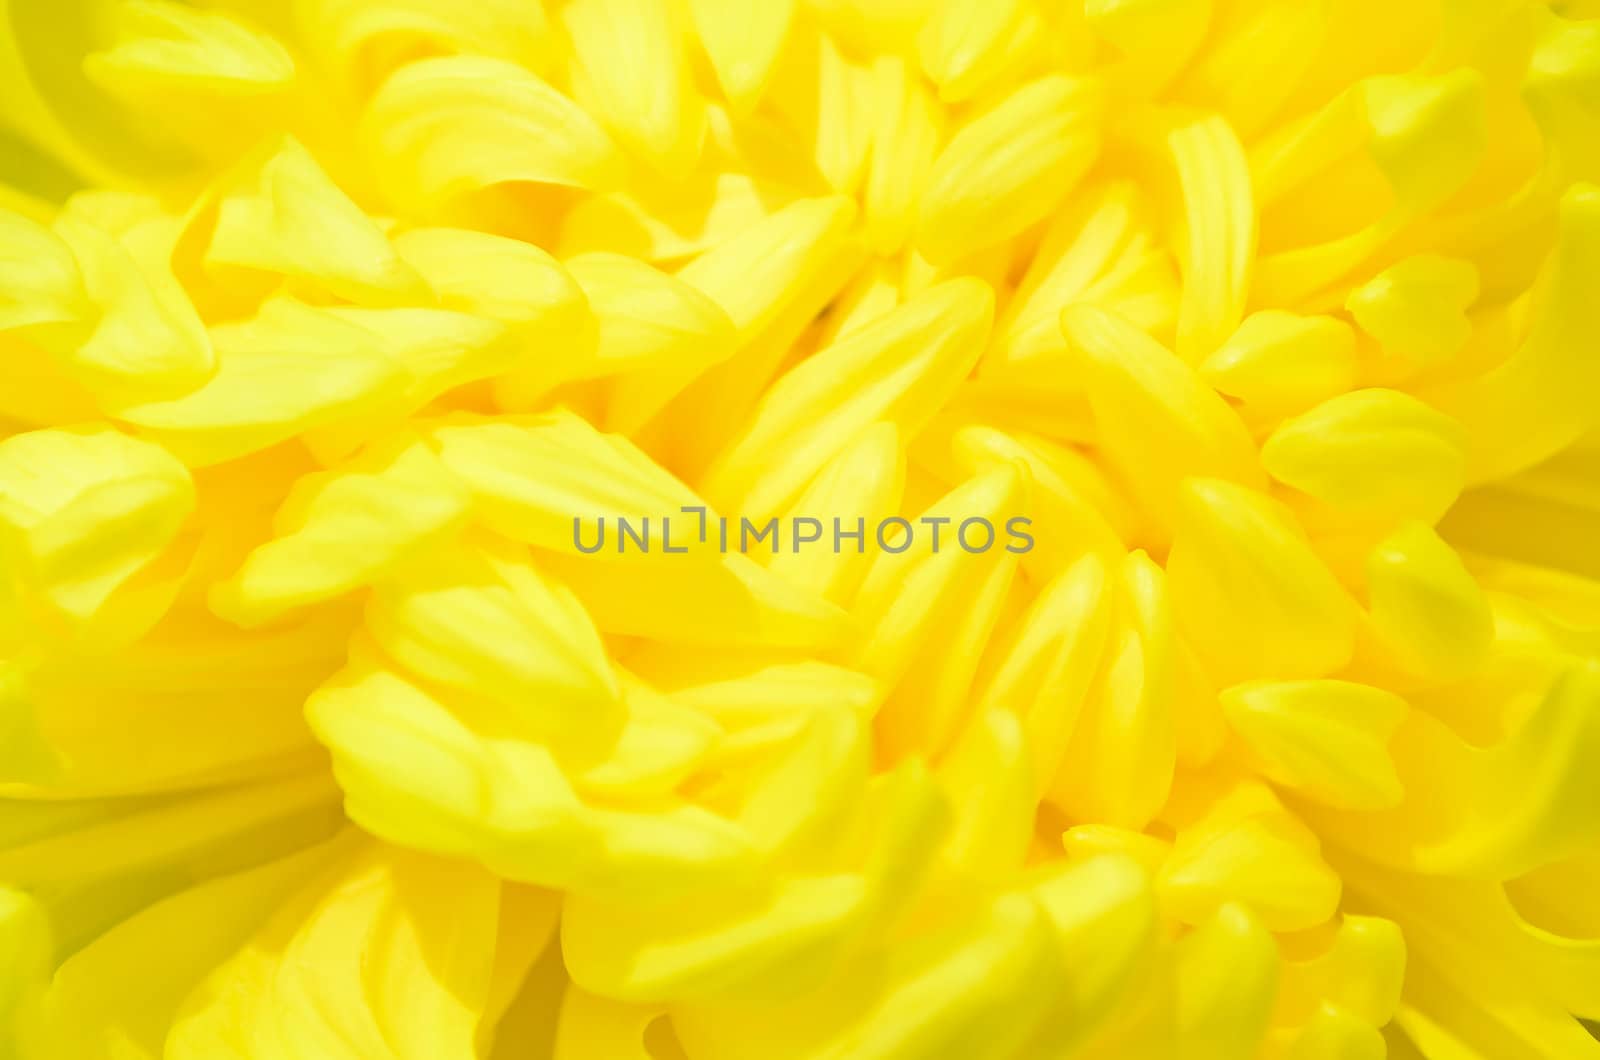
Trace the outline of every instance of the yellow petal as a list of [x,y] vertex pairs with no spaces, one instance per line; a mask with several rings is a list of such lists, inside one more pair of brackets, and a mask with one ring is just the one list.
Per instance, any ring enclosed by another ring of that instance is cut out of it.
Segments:
[[802,189],[737,170],[729,172],[702,172],[691,175],[685,183],[653,187],[634,185],[630,190],[585,196],[563,216],[557,245],[563,257],[599,252],[624,254],[650,262],[678,262],[710,250],[765,219],[781,207],[805,195]]
[[50,974],[49,966],[52,945],[48,922],[38,902],[28,895],[9,886],[0,891],[0,937],[5,941],[0,947],[0,985],[0,1018],[4,1018],[9,1026],[16,1025],[15,1010],[20,1000]]
[[[170,790],[179,786],[233,782],[277,771],[306,756],[314,743],[300,712],[307,695],[342,663],[349,613],[335,611],[275,630],[245,636],[219,622],[164,628],[119,651],[104,640],[94,639],[82,651],[56,652],[45,662],[13,661],[0,670],[0,710],[7,719],[8,754],[3,775],[7,782],[28,784],[63,797]],[[137,729],[150,744],[130,757],[125,733]]]
[[1600,161],[1594,153],[1594,119],[1582,102],[1591,95],[1596,62],[1595,31],[1592,19],[1551,16],[1541,25],[1524,86],[1529,108],[1536,116],[1563,169],[1582,181],[1600,180]]
[[1145,553],[1133,552],[1124,559],[1118,572],[1118,617],[1090,699],[1079,718],[1051,792],[1051,799],[1075,818],[1137,830],[1148,824],[1166,799],[1172,784],[1177,754],[1175,713],[1176,647],[1167,579]]
[[57,614],[77,624],[91,619],[112,593],[161,556],[195,505],[194,488],[187,470],[164,449],[103,427],[74,431],[48,430],[17,434],[0,442],[0,546],[13,578],[42,597]]
[[1156,960],[1159,920],[1149,876],[1136,862],[1122,855],[1099,856],[1052,872],[1031,890],[1043,907],[1063,959],[1064,996],[1057,999],[1038,1030],[1027,1055],[1070,1055],[1125,1009]]
[[1294,1038],[1285,1055],[1298,1060],[1382,1060],[1391,1055],[1383,1036],[1378,1030],[1335,1006],[1329,1005],[1322,1007]]
[[[826,513],[828,522],[819,528],[817,547],[806,549],[797,540],[790,550],[773,557],[767,569],[797,586],[804,586],[835,603],[848,606],[877,552],[876,545],[855,549],[831,535],[856,531],[859,519],[874,528],[898,510],[906,471],[897,430],[886,422],[870,429],[828,463],[783,518],[787,520],[815,519],[822,525],[822,516],[814,513]],[[823,547],[824,540],[837,547]]]
[[768,893],[723,893],[714,902],[702,901],[664,910],[572,897],[563,908],[562,950],[574,982],[589,990],[627,1001],[704,997],[737,986],[747,993],[759,990],[765,980],[774,980],[779,991],[785,981],[814,982],[819,958],[835,949],[864,906],[865,883],[858,875],[798,876],[782,880]]
[[375,309],[336,307],[324,311],[329,318],[357,327],[366,342],[379,349],[403,373],[399,390],[370,397],[356,415],[336,418],[326,425],[316,425],[306,432],[305,443],[323,464],[342,458],[391,423],[418,410],[440,395],[469,383],[500,375],[526,358],[515,331],[482,315],[430,308]]
[[993,1058],[1010,1055],[1025,1042],[1051,1002],[1056,957],[1041,904],[1026,895],[1002,895],[965,922],[900,951],[887,987],[857,1022],[818,1056],[831,1060],[860,1056],[907,1057],[958,1056]]
[[[1468,180],[1483,158],[1487,134],[1484,76],[1465,67],[1443,76],[1416,74],[1372,77],[1358,83],[1307,119],[1289,126],[1288,135],[1260,168],[1266,202],[1297,186],[1315,200],[1279,204],[1278,211],[1323,210],[1334,204],[1345,209],[1331,215],[1334,230],[1315,237],[1318,241],[1264,256],[1257,267],[1257,295],[1278,302],[1296,303],[1331,285],[1368,259],[1397,227],[1444,204]],[[1351,189],[1328,198],[1327,188]]]
[[1095,293],[1098,282],[1115,272],[1119,260],[1146,247],[1149,239],[1139,228],[1139,206],[1132,186],[1124,183],[1107,184],[1083,195],[1081,203],[1071,204],[1051,220],[1025,275],[997,322],[996,348],[990,357],[1000,361],[1020,360],[1067,348],[1059,329],[1060,310]]
[[1273,937],[1244,905],[1227,904],[1180,941],[1178,957],[1179,1025],[1186,1051],[1220,1060],[1246,1060],[1257,1055],[1278,989],[1279,957]]
[[67,372],[105,405],[116,407],[183,394],[205,384],[218,369],[218,360],[199,318],[181,287],[169,273],[144,268],[127,247],[98,227],[63,214],[55,223],[55,232],[69,245],[82,272],[84,285],[99,314],[91,334],[75,342],[63,336],[68,345],[64,352]]
[[1374,629],[1408,671],[1431,679],[1448,680],[1470,674],[1483,663],[1494,633],[1489,600],[1453,550],[1434,531],[1418,523],[1405,524],[1375,548],[1367,561],[1368,594]]
[[1462,69],[1440,77],[1405,75],[1372,78],[1360,86],[1373,137],[1370,149],[1376,162],[1391,182],[1402,209],[1419,213],[1443,203],[1466,180],[1485,150],[1484,81],[1478,71]]
[[977,361],[993,315],[993,295],[980,281],[965,278],[938,285],[797,367],[771,387],[749,421],[706,475],[703,485],[706,496],[724,510],[759,519],[787,505],[828,460],[880,420],[890,420],[909,435],[916,432],[951,394]]
[[[230,958],[279,907],[315,877],[342,848],[338,839],[242,871],[199,881],[138,911],[63,961],[19,1031],[24,1055],[101,1055],[108,1048],[139,1058],[162,1056],[171,1023],[190,992],[217,966]],[[159,969],[151,969],[147,957],[155,949],[163,954]],[[204,932],[190,930],[199,917],[210,926]]]
[[[979,375],[965,382],[958,397],[958,408],[976,413],[980,419],[1004,423],[1057,443],[1084,444],[1094,438],[1095,428],[1090,404],[1058,323],[1053,325],[1060,353],[1054,356],[1042,356],[981,370]],[[948,425],[952,418],[947,415],[940,418]]]
[[[795,586],[730,547],[728,555],[704,558],[657,555],[642,564],[635,559],[550,553],[543,556],[544,565],[574,591],[602,632],[687,644],[806,648],[817,651],[835,650],[855,630],[847,614],[808,587]],[[744,527],[730,523],[730,546],[735,545]],[[710,529],[705,544],[718,540],[718,530]]]
[[[875,681],[855,671],[814,661],[754,666],[744,655],[735,656],[731,673],[707,665],[704,659],[687,658],[686,654],[670,648],[663,656],[646,660],[650,674],[677,702],[702,713],[729,729],[744,729],[842,707],[865,717],[875,705],[879,694]],[[629,661],[639,666],[641,656],[635,655]]]
[[1396,1023],[1419,1056],[1466,1060],[1483,1056],[1519,1057],[1528,1060],[1553,1056],[1569,1056],[1586,1060],[1597,1055],[1593,1034],[1570,1014],[1516,982],[1498,991],[1485,991],[1480,984],[1467,982],[1458,970],[1443,972],[1431,962],[1415,961],[1410,968],[1407,1002],[1396,1016]]
[[1036,798],[1023,729],[1016,716],[1006,710],[992,709],[979,712],[953,744],[940,766],[939,779],[956,811],[952,832],[942,853],[950,866],[983,880],[999,880],[1020,868],[1031,837]]
[[880,253],[890,253],[903,247],[917,221],[917,214],[945,133],[946,117],[929,90],[905,59],[884,57],[873,64],[867,89],[871,105],[870,162],[863,202],[867,243]]
[[719,83],[735,114],[749,114],[760,101],[772,77],[795,15],[795,0],[773,0],[769,3],[749,4],[734,0],[691,0],[690,6],[696,29],[710,59]]
[[1340,395],[1281,425],[1262,447],[1262,464],[1274,478],[1318,499],[1343,516],[1380,525],[1408,516],[1432,524],[1457,500],[1466,474],[1465,436],[1459,424],[1407,394],[1387,389],[1366,389]]
[[839,37],[841,42],[859,50],[892,49],[898,51],[910,51],[915,45],[917,28],[928,18],[932,5],[931,0],[808,0],[808,8],[830,33]]
[[565,266],[582,291],[598,321],[599,333],[595,365],[585,374],[606,375],[648,371],[697,359],[708,365],[722,361],[732,353],[736,332],[724,310],[699,290],[676,277],[628,257],[606,254],[589,254],[570,259]]
[[714,539],[715,514],[687,514],[684,509],[705,508],[697,496],[625,439],[601,433],[578,416],[558,411],[511,422],[461,420],[443,424],[430,432],[445,466],[469,486],[482,522],[505,537],[550,550],[576,554],[580,536],[584,543],[605,525],[624,518],[638,525],[648,518],[654,522],[670,519],[673,550]]
[[[805,588],[791,586],[744,556],[718,553],[738,550],[742,534],[762,532],[762,527],[720,517],[691,492],[623,439],[601,435],[584,421],[568,414],[551,414],[520,425],[497,423],[441,427],[436,433],[444,462],[470,486],[483,519],[501,534],[547,549],[541,561],[576,591],[602,629],[696,642],[731,636],[742,643],[828,643],[844,633],[844,614]],[[625,549],[619,522],[626,519],[638,534],[655,525],[654,553]],[[589,547],[589,540],[608,531],[617,545]],[[606,546],[605,555],[580,555],[579,542],[587,553]],[[689,548],[695,556],[675,554]]]
[[[169,179],[193,162],[186,152],[164,140],[156,129],[145,128],[88,81],[81,61],[107,38],[102,31],[109,13],[101,5],[75,4],[71,9],[43,9],[6,0],[3,21],[7,28],[0,46],[0,88],[9,104],[5,112],[7,184],[37,174],[39,185],[33,192],[55,201],[85,181],[116,185],[131,181]],[[63,99],[73,100],[71,108],[62,108]]]
[[1101,87],[1096,83],[1053,74],[1020,88],[961,127],[942,150],[929,175],[919,211],[915,241],[918,250],[933,263],[946,265],[1015,235],[1047,216],[1085,173],[1100,151]]
[[[1322,1013],[1332,1009],[1361,1026],[1381,1027],[1391,1020],[1400,1004],[1408,945],[1399,924],[1379,917],[1345,914],[1329,947],[1309,960],[1288,962],[1279,1001],[1280,1017],[1296,1018],[1305,1013],[1314,1013],[1306,1033],[1317,1041],[1329,1032],[1315,1030]],[[1347,1033],[1334,1035],[1334,1039],[1353,1037]]]
[[354,96],[367,96],[396,68],[421,55],[458,54],[491,56],[515,62],[544,76],[556,63],[556,41],[543,3],[530,4],[517,0],[481,0],[469,5],[432,0],[295,0],[294,11],[302,39],[327,66],[342,78]]
[[399,366],[381,350],[377,335],[334,314],[287,300],[273,300],[253,320],[212,328],[220,363],[217,374],[201,388],[174,400],[138,405],[125,410],[120,417],[153,436],[191,465],[205,467],[269,447],[310,428],[368,411],[380,411],[389,400],[402,394],[408,381]]
[[[621,384],[634,375],[684,371],[693,363],[707,366],[726,359],[733,350],[736,332],[722,308],[685,282],[636,260],[618,255],[600,253],[577,256],[565,265],[594,318],[579,327],[539,329],[544,342],[564,334],[567,350],[551,349],[544,357],[495,382],[496,398],[503,407],[516,408],[534,406],[553,383],[574,379],[622,376]],[[638,413],[618,401],[608,416],[608,425],[626,432],[640,426],[629,419]]]
[[723,734],[716,722],[658,693],[632,675],[623,674],[622,685],[625,717],[615,743],[574,775],[575,785],[586,794],[625,798],[668,796],[713,754]]
[[422,443],[411,442],[374,449],[352,464],[299,480],[274,521],[278,537],[257,547],[233,576],[211,588],[210,601],[215,612],[242,625],[254,626],[276,618],[288,610],[330,598],[381,579],[399,564],[440,541],[459,526],[468,509],[468,492]]
[[770,855],[795,859],[832,848],[844,820],[866,795],[869,767],[868,726],[864,717],[839,705],[810,713],[770,760],[758,764],[751,774],[737,811],[737,820],[757,849]]
[[1184,200],[1183,238],[1178,247],[1178,261],[1185,282],[1177,332],[1177,353],[1195,363],[1213,353],[1240,324],[1247,302],[1257,238],[1257,218],[1248,162],[1234,130],[1221,118],[1212,118],[1176,129],[1169,138]]
[[200,11],[166,0],[133,0],[114,6],[107,26],[109,42],[83,59],[83,71],[91,82],[130,110],[161,122],[164,130],[198,153],[227,158],[229,151],[247,146],[270,121],[281,116],[286,93],[297,76],[294,58],[277,39],[223,12]]
[[774,106],[790,116],[791,123],[809,131],[816,165],[833,190],[842,194],[854,194],[864,177],[873,135],[873,75],[870,68],[844,55],[832,37],[818,32],[814,37],[801,26],[775,69],[772,93]]
[[562,7],[560,16],[573,46],[575,64],[573,75],[578,97],[604,123],[624,146],[671,179],[681,179],[697,162],[705,129],[704,103],[692,85],[683,35],[666,0],[577,0]]
[[1585,848],[1596,837],[1593,817],[1582,812],[1596,775],[1586,764],[1597,737],[1592,705],[1600,685],[1600,667],[1590,660],[1564,662],[1547,690],[1508,737],[1488,747],[1471,746],[1436,722],[1413,715],[1412,722],[1397,735],[1396,756],[1406,788],[1428,791],[1430,798],[1411,812],[1406,822],[1416,839],[1414,861],[1423,872],[1505,879]]
[[[740,357],[700,382],[706,389],[705,401],[714,408],[743,407],[769,381],[793,337],[820,309],[845,278],[837,272],[850,245],[849,230],[857,212],[851,200],[843,197],[798,200],[753,225],[746,225],[679,271],[677,277],[721,306],[735,326]],[[631,430],[646,423],[705,370],[705,363],[698,360],[620,381],[611,399],[610,422],[620,429]],[[726,438],[711,423],[728,418],[685,410],[696,429],[683,432],[705,450]]]
[[195,883],[216,879],[295,852],[327,839],[340,829],[336,790],[325,773],[300,771],[257,782],[209,789],[198,799],[193,792],[149,800],[40,801],[7,799],[3,804],[8,836],[0,861],[6,880],[37,898],[49,918],[56,954],[69,957],[146,908]]
[[420,296],[421,279],[398,257],[380,229],[331,181],[308,151],[294,139],[287,139],[233,190],[222,196],[204,261],[209,267],[257,270],[307,281],[340,297],[359,302],[398,302]]
[[1207,47],[1176,87],[1175,93],[1218,110],[1243,137],[1255,139],[1292,101],[1323,49],[1328,48],[1329,13],[1324,9],[1289,3],[1270,3],[1248,11],[1224,8],[1215,21]]
[[1223,708],[1229,722],[1259,762],[1265,776],[1324,804],[1347,809],[1379,809],[1397,806],[1405,795],[1388,750],[1388,741],[1409,710],[1405,701],[1381,689],[1339,681],[1256,682],[1234,686],[1222,693]]
[[1497,367],[1459,386],[1443,388],[1437,403],[1441,410],[1459,420],[1467,429],[1469,444],[1469,480],[1479,482],[1502,478],[1554,454],[1595,426],[1595,405],[1580,396],[1595,392],[1594,360],[1586,355],[1586,336],[1594,333],[1597,308],[1583,277],[1592,276],[1600,257],[1600,187],[1574,184],[1562,197],[1560,238],[1538,291],[1538,308],[1523,344]]
[[1423,367],[1445,361],[1459,352],[1471,336],[1472,326],[1465,313],[1477,299],[1479,291],[1478,270],[1469,262],[1428,255],[1410,258],[1393,266],[1350,294],[1345,304],[1359,326],[1377,341],[1387,355]]
[[332,755],[349,817],[370,832],[409,847],[479,861],[502,877],[626,901],[665,900],[750,871],[753,850],[742,831],[725,819],[683,801],[653,800],[637,810],[610,810],[584,804],[548,747],[525,740],[486,736],[471,729],[423,689],[359,656],[354,666],[318,691],[306,705],[307,716]]
[[586,1060],[590,1057],[603,1056],[617,1060],[651,1060],[655,1052],[646,1041],[659,1020],[665,1026],[664,1013],[661,1006],[627,1004],[590,993],[569,984],[560,1002],[551,1060]]
[[824,267],[843,240],[856,211],[847,199],[835,197],[802,201],[774,214],[767,223],[746,231],[685,266],[678,276],[722,306],[745,341],[774,323]]
[[[860,667],[892,688],[876,717],[880,754],[892,761],[916,752],[937,753],[958,730],[971,706],[968,694],[979,663],[981,651],[992,631],[1016,569],[1016,557],[1006,551],[997,533],[986,550],[961,544],[963,533],[982,541],[982,527],[962,529],[964,523],[986,521],[992,530],[1004,526],[1011,512],[1025,509],[1027,481],[1015,466],[1002,465],[963,484],[927,510],[898,552],[887,550],[875,561],[855,605],[868,634],[859,647]],[[944,536],[936,545],[934,536],[942,527]]]
[[1109,825],[1091,825],[1074,826],[1063,833],[1062,839],[1069,861],[1082,862],[1112,856],[1112,860],[1119,858],[1130,862],[1151,875],[1158,871],[1170,851],[1170,842],[1149,834]]
[[585,731],[614,723],[620,712],[620,690],[597,634],[573,595],[510,550],[479,551],[456,547],[403,567],[374,590],[366,616],[376,642],[396,661],[420,677],[471,695],[497,701],[519,729],[549,737],[563,730],[577,741]]
[[46,226],[11,210],[0,209],[0,329],[71,323],[89,318],[92,310],[82,274],[69,246]]
[[952,454],[973,474],[997,463],[1013,462],[1026,467],[1033,482],[1031,535],[1033,539],[1023,563],[1047,575],[1056,572],[1088,550],[1109,559],[1119,559],[1126,550],[1123,541],[1130,534],[1127,503],[1115,493],[1102,472],[1075,449],[1025,435],[1014,435],[975,425],[959,429],[951,441]]
[[1355,335],[1349,325],[1333,317],[1297,315],[1278,310],[1267,310],[1249,315],[1230,338],[1200,363],[1200,375],[1221,393],[1238,400],[1250,414],[1267,420],[1298,412],[1352,389],[1356,370]]
[[413,228],[393,236],[394,250],[424,278],[443,308],[482,315],[553,337],[579,342],[588,325],[584,294],[568,271],[548,253],[528,243],[483,232],[449,228]]
[[1243,788],[1223,798],[1192,826],[1180,831],[1158,881],[1164,910],[1184,923],[1197,925],[1205,922],[1232,901],[1247,907],[1269,931],[1296,931],[1322,924],[1335,910],[1341,894],[1341,880],[1321,858],[1314,834],[1263,791],[1259,802]]
[[1257,492],[1217,480],[1194,479],[1186,485],[1178,529],[1167,565],[1176,619],[1216,676],[1225,681],[1253,677],[1319,677],[1336,670],[1349,660],[1355,644],[1355,606],[1312,549],[1284,508]]
[[456,197],[510,181],[605,189],[620,183],[619,160],[610,139],[587,113],[528,70],[497,58],[463,56],[427,59],[402,67],[383,84],[364,114],[361,131],[365,151],[394,201],[430,213]]
[[1079,560],[1042,589],[1008,640],[998,648],[1000,661],[979,699],[989,707],[1012,710],[1022,718],[1033,784],[1041,794],[1055,777],[1108,639],[1111,599],[1105,562],[1092,554]]
[[1132,91],[1154,95],[1179,73],[1203,41],[1212,16],[1212,0],[1086,0],[1084,7],[1088,25],[1117,49],[1117,75]]
[[444,309],[502,322],[520,341],[537,342],[536,351],[521,351],[512,370],[495,379],[496,395],[502,405],[517,408],[530,404],[559,383],[591,375],[596,369],[596,325],[584,292],[570,272],[548,254],[532,244],[490,234],[451,228],[420,228],[401,233],[392,240],[397,254],[424,278]]
[[974,5],[955,0],[936,0],[918,38],[923,70],[939,88],[942,99],[957,103],[974,97],[1008,78],[1026,71],[1029,61],[1037,57],[1042,45],[1039,39],[1045,30],[1043,15],[1031,0],[1010,0]]
[[282,908],[246,947],[215,971],[184,1005],[167,1044],[167,1054],[181,1060],[259,1055],[257,1043],[280,1042],[285,1051],[339,1060],[384,1055],[410,1060],[443,1055],[471,1055],[494,964],[500,882],[478,868],[395,851],[363,850],[331,878],[312,885]]
[[1062,326],[1085,366],[1100,444],[1150,514],[1169,528],[1174,520],[1180,482],[1191,475],[1223,477],[1245,485],[1257,485],[1262,479],[1253,440],[1238,415],[1179,358],[1125,321],[1090,306],[1075,306],[1062,312]]

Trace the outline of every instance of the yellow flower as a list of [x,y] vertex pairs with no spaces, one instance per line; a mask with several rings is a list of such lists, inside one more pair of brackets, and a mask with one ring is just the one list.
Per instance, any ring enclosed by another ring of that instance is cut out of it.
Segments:
[[1600,4],[1565,0],[0,0],[0,1060],[1363,1060],[1600,1058],[1600,851]]

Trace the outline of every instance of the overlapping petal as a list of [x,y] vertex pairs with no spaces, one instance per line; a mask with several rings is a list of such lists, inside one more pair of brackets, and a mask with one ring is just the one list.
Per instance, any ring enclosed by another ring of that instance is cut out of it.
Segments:
[[0,0],[0,1056],[29,1060],[502,1060],[853,1060],[1600,1056],[1600,826],[1600,318],[1600,10],[1585,2],[1301,4],[1292,0],[293,0]]

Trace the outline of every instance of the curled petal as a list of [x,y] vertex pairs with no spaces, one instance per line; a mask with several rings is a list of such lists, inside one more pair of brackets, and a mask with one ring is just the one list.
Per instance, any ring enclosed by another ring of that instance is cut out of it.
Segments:
[[1300,316],[1279,310],[1266,310],[1248,316],[1230,337],[1198,366],[1202,377],[1221,393],[1236,399],[1251,413],[1265,420],[1303,411],[1320,402],[1347,392],[1354,382],[1356,370],[1355,337],[1350,325],[1330,316]]
[[1270,932],[1243,906],[1229,903],[1180,941],[1178,957],[1179,1028],[1186,1046],[1200,1049],[1208,1056],[1246,1060],[1256,1054],[1264,1034],[1278,986],[1280,960]]
[[527,182],[606,190],[621,183],[620,161],[611,140],[587,113],[531,72],[504,60],[464,56],[428,59],[402,67],[386,81],[370,103],[361,124],[364,147],[395,201],[434,213],[454,197],[509,182]]
[[195,506],[195,490],[187,469],[163,448],[101,426],[74,431],[46,430],[14,435],[0,442],[0,554],[24,589],[37,593],[59,617],[82,624],[95,616],[114,592],[161,557]]
[[1386,744],[1410,708],[1402,699],[1380,689],[1338,681],[1323,681],[1263,682],[1235,686],[1222,693],[1223,708],[1231,725],[1261,763],[1268,778],[1330,805],[1351,809],[1396,807],[1405,796]]
[[1456,422],[1403,392],[1371,388],[1342,394],[1281,425],[1262,447],[1262,465],[1277,480],[1301,490],[1348,518],[1382,523],[1408,516],[1431,524],[1437,521],[1459,496],[1466,474],[1465,432]]
[[1411,522],[1395,532],[1374,550],[1367,563],[1368,592],[1374,629],[1408,671],[1436,679],[1456,678],[1473,673],[1488,655],[1494,631],[1490,604],[1485,594],[1449,546],[1427,527]]

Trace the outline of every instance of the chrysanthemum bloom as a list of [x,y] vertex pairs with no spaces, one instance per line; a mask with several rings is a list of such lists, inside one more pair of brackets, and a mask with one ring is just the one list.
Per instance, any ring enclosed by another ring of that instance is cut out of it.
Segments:
[[[998,1060],[1228,1058],[1600,1058],[1600,855],[1600,4],[1491,0],[0,0],[0,1056],[25,1060]],[[1025,528],[1032,548],[952,544],[963,525]]]

